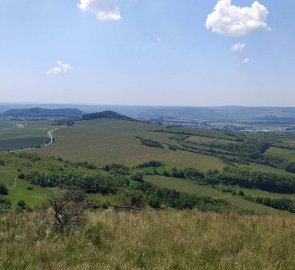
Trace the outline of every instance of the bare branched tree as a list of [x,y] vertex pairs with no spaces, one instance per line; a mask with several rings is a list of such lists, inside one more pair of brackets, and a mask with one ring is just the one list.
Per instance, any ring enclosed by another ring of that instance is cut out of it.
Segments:
[[87,201],[85,193],[81,191],[74,190],[72,191],[61,192],[55,193],[50,193],[48,200],[50,205],[54,211],[55,223],[59,229],[63,229],[68,226],[80,224],[84,218],[84,211],[87,206]]

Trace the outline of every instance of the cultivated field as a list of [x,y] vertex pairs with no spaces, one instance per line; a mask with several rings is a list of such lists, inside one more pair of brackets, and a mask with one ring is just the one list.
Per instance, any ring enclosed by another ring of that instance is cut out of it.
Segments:
[[48,139],[47,134],[51,127],[51,122],[47,121],[0,121],[0,151],[15,150],[33,147],[31,146],[41,145],[47,142]]
[[116,120],[102,119],[103,120],[84,121],[79,123],[77,127],[63,129],[56,131],[56,143],[48,147],[36,151],[43,154],[51,156],[60,156],[66,159],[79,161],[86,160],[94,163],[100,166],[113,163],[120,163],[132,166],[151,160],[158,160],[172,166],[181,167],[194,167],[203,170],[207,170],[211,168],[221,169],[224,165],[222,161],[214,157],[182,151],[175,151],[169,150],[166,146],[164,149],[145,146],[140,143],[136,136],[159,141],[163,143],[177,144],[176,141],[169,139],[169,134],[157,132],[152,132],[161,128],[161,126],[150,125],[142,123]]

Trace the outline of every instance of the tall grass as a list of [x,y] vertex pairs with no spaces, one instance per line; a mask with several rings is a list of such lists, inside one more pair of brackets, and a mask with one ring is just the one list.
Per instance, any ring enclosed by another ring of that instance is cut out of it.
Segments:
[[116,213],[107,211],[102,213],[92,212],[87,214],[87,220],[84,226],[72,228],[61,235],[53,229],[49,213],[37,212],[28,215],[10,214],[1,218],[0,229],[0,269],[17,269],[295,269],[295,216],[256,216],[222,215],[210,213],[202,213],[194,211],[170,212],[142,212],[137,214],[123,213]]

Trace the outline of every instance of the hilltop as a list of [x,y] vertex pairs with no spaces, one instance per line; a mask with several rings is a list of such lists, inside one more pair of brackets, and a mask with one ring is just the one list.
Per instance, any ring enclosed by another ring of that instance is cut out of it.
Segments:
[[3,118],[18,118],[16,119],[23,118],[75,118],[81,118],[83,114],[81,110],[77,109],[68,108],[54,109],[46,109],[38,107],[34,108],[22,109],[11,109],[6,111],[0,115]]
[[83,115],[82,119],[85,120],[102,119],[104,118],[109,119],[123,120],[132,121],[138,121],[130,117],[117,113],[113,111],[104,111],[102,112],[94,113]]

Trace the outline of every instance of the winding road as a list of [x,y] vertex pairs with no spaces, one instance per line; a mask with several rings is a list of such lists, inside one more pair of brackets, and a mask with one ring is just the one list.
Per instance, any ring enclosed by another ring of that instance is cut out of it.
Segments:
[[48,145],[49,145],[53,144],[54,140],[54,134],[53,133],[55,129],[52,129],[48,131],[48,136],[49,140],[47,144]]

